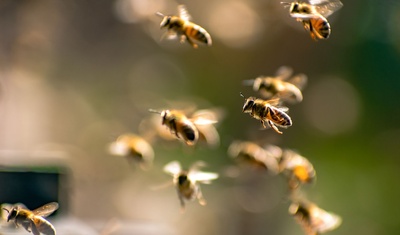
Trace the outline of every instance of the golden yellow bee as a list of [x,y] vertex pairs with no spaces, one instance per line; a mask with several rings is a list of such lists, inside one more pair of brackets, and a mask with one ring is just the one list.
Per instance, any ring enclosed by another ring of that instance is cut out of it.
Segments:
[[314,182],[316,178],[316,173],[313,166],[310,161],[296,152],[291,150],[284,150],[280,159],[279,164],[280,171],[288,177],[289,183],[289,187],[292,191],[298,188],[300,184],[305,184]]
[[274,174],[278,174],[278,164],[277,159],[267,152],[267,151],[257,144],[249,141],[235,141],[230,144],[228,150],[228,154],[236,160],[239,164],[248,165],[257,169],[267,170]]
[[328,39],[331,33],[331,28],[329,23],[326,18],[336,11],[340,9],[343,5],[339,0],[309,0],[309,2],[295,1],[291,3],[285,2],[281,3],[289,7],[289,12],[291,17],[296,18],[297,21],[302,22],[303,26],[306,30],[310,32],[311,37],[315,40],[320,39]]
[[289,67],[285,66],[281,66],[276,73],[276,76],[272,77],[266,76],[261,76],[251,80],[247,80],[243,81],[243,85],[251,85],[253,88],[253,90],[259,92],[263,98],[269,99],[274,98],[278,98],[283,101],[287,101],[291,103],[295,103],[303,101],[303,96],[301,91],[307,82],[307,76],[304,74],[297,74],[296,76],[292,76],[293,70]]
[[173,134],[179,139],[183,139],[186,144],[190,146],[196,144],[199,138],[199,131],[197,127],[203,125],[209,125],[217,122],[214,120],[210,120],[199,115],[192,118],[188,118],[183,111],[177,110],[164,110],[160,112],[155,110],[151,109],[148,111],[161,114],[162,120],[162,125],[165,125],[170,131]]
[[296,200],[289,206],[289,212],[303,228],[307,235],[316,235],[321,234],[335,229],[340,225],[342,221],[341,217],[333,213],[323,210],[313,203],[303,200]]
[[[243,108],[243,113],[248,113],[254,118],[261,121],[264,128],[266,128],[265,123],[266,121],[270,127],[277,133],[282,134],[277,127],[277,126],[285,128],[292,126],[292,121],[289,115],[285,113],[289,109],[285,107],[276,107],[279,103],[279,99],[265,100],[253,97],[245,98],[245,100]],[[242,94],[240,95],[244,98]]]
[[8,212],[7,222],[13,220],[16,226],[21,226],[25,228],[28,232],[32,232],[35,235],[40,235],[40,233],[47,235],[55,235],[56,233],[55,229],[51,223],[43,218],[46,217],[58,209],[58,203],[54,202],[44,205],[32,211],[29,210],[20,206],[13,206],[10,210],[3,208],[4,210]]
[[206,201],[203,196],[200,188],[199,183],[208,184],[212,182],[210,181],[218,178],[218,173],[205,172],[199,171],[199,168],[205,165],[203,162],[197,162],[192,165],[188,171],[182,170],[180,163],[177,161],[173,161],[165,165],[163,171],[173,176],[173,182],[176,188],[177,192],[180,201],[182,212],[185,208],[185,200],[190,201],[197,199],[200,205],[206,205]]
[[163,35],[161,39],[165,38],[172,39],[179,37],[181,43],[187,41],[191,44],[193,48],[198,48],[198,46],[194,41],[204,43],[209,46],[211,46],[212,42],[211,36],[205,29],[198,25],[190,21],[191,17],[188,12],[184,5],[179,5],[178,8],[179,16],[171,15],[165,15],[159,12],[155,13],[160,16],[164,18],[160,24],[161,29],[162,28],[166,27],[168,31]]
[[119,136],[116,141],[112,142],[109,146],[109,152],[113,155],[127,157],[128,161],[132,161],[135,163],[139,164],[140,167],[145,170],[151,167],[154,157],[154,151],[150,143],[140,136],[133,134],[124,134]]

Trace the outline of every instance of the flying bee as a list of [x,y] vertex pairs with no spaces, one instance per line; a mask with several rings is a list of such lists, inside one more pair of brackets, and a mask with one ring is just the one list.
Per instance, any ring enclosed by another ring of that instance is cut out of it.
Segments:
[[113,155],[127,157],[128,161],[132,161],[139,164],[142,169],[148,169],[152,164],[154,157],[154,151],[150,143],[143,138],[137,135],[133,134],[125,134],[118,137],[116,141],[112,142],[109,146],[109,152]]
[[172,39],[179,37],[181,43],[187,41],[191,44],[193,48],[198,48],[198,45],[194,42],[199,42],[204,43],[210,47],[212,43],[211,35],[203,28],[195,23],[191,22],[191,17],[184,5],[179,5],[178,10],[179,16],[171,15],[165,15],[159,12],[155,13],[159,16],[163,17],[163,19],[159,26],[162,28],[166,27],[168,31],[163,35],[161,39],[165,38]]
[[338,0],[309,0],[309,2],[295,1],[291,3],[287,2],[282,2],[285,6],[289,6],[289,12],[290,16],[294,18],[298,21],[302,23],[305,29],[310,32],[310,36],[315,40],[320,39],[328,39],[331,33],[331,28],[327,18],[329,16],[336,11],[340,9],[344,5]]
[[228,154],[233,158],[240,164],[249,165],[257,169],[267,170],[274,174],[278,174],[278,164],[277,159],[272,156],[260,146],[255,143],[247,141],[235,141],[231,143],[228,149]]
[[177,161],[173,161],[164,166],[163,171],[173,176],[173,184],[175,185],[180,202],[182,211],[185,209],[185,200],[190,201],[197,199],[200,205],[206,205],[206,201],[203,196],[200,188],[199,183],[210,184],[212,180],[218,179],[218,173],[205,172],[199,171],[199,168],[205,165],[203,162],[197,162],[192,165],[188,171],[182,170],[180,163]]
[[2,208],[8,212],[7,221],[13,220],[15,225],[24,227],[28,232],[32,232],[35,235],[40,235],[40,233],[47,235],[55,235],[56,233],[55,229],[51,223],[44,218],[48,216],[56,210],[58,209],[58,203],[54,202],[44,205],[32,211],[21,207],[17,205],[12,207],[9,211],[7,208]]
[[295,103],[303,101],[303,96],[301,91],[307,82],[307,76],[304,74],[298,74],[292,77],[293,70],[290,68],[285,66],[281,66],[276,73],[276,76],[272,77],[266,76],[261,76],[251,80],[244,80],[243,83],[245,85],[251,85],[254,91],[260,92],[263,97],[267,99],[275,98],[279,98],[280,100],[287,101],[291,103]]
[[316,205],[310,202],[303,200],[297,200],[291,203],[289,208],[289,212],[303,228],[307,235],[316,235],[330,231],[335,229],[340,225],[342,221],[341,217],[333,213],[324,210],[320,208]]
[[243,113],[248,113],[254,118],[261,121],[264,128],[266,128],[265,123],[266,121],[270,127],[277,133],[282,134],[282,132],[278,130],[277,126],[285,128],[292,126],[292,121],[289,115],[285,113],[289,109],[285,107],[276,107],[279,103],[279,99],[265,100],[253,97],[245,98],[242,93],[241,96],[246,99],[243,108]]
[[206,125],[212,124],[217,122],[214,120],[210,120],[201,116],[197,116],[193,118],[188,118],[182,111],[176,110],[164,110],[160,112],[155,110],[150,109],[149,112],[159,113],[162,118],[162,125],[165,125],[170,131],[173,134],[179,139],[183,139],[186,144],[192,146],[198,141],[199,137],[199,131],[197,126]]
[[288,178],[289,182],[289,187],[292,191],[298,188],[300,184],[305,184],[314,182],[316,178],[316,173],[313,166],[308,159],[300,155],[294,151],[285,149],[283,152],[279,163],[280,171],[285,174]]

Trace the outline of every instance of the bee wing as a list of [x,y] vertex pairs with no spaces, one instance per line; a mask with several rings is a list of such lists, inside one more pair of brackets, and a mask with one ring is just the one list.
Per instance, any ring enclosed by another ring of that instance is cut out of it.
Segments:
[[191,121],[196,125],[208,125],[217,123],[217,121],[216,120],[212,120],[202,117],[197,117],[193,119],[192,117]]
[[217,179],[219,175],[216,173],[207,172],[195,171],[191,171],[188,176],[190,179],[196,182],[200,182],[204,184],[208,184],[211,183],[211,180]]
[[276,107],[281,111],[282,111],[286,113],[288,113],[289,109],[288,107],[284,106],[278,106],[280,107]]
[[311,215],[311,219],[310,223],[314,230],[318,232],[319,233],[324,233],[333,230],[339,226],[341,226],[340,225],[342,221],[341,217],[333,213],[329,212],[326,211],[316,206],[312,208]]
[[184,19],[182,20],[190,21],[192,18],[190,14],[188,12],[188,10],[187,10],[185,5],[179,5],[178,7],[178,11],[180,18]]
[[280,104],[280,99],[278,98],[273,98],[275,99],[270,99],[265,101],[266,104],[269,104],[273,106],[276,106]]
[[343,5],[341,1],[339,0],[330,0],[332,1],[324,0],[309,0],[310,4],[314,5],[318,13],[319,13],[326,18],[336,11],[340,9]]
[[163,169],[164,171],[165,172],[169,174],[174,176],[175,175],[179,174],[182,171],[180,163],[177,161],[173,161],[165,165]]
[[46,217],[52,213],[56,210],[58,209],[59,205],[57,202],[52,202],[47,204],[46,204],[41,207],[38,208],[32,211],[35,215],[43,217]]
[[291,67],[285,66],[281,66],[281,68],[280,66],[276,72],[277,79],[278,78],[282,80],[285,80],[289,78],[292,74],[293,73],[293,69]]
[[304,88],[307,83],[308,77],[304,74],[298,74],[294,76],[287,81],[291,83],[300,89],[301,91]]

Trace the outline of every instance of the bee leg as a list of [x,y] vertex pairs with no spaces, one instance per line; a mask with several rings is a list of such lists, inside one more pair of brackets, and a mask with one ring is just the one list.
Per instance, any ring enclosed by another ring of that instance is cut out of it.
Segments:
[[280,134],[282,134],[281,130],[280,132],[279,129],[272,123],[273,122],[269,120],[267,121],[270,127],[274,129],[274,131]]
[[263,127],[266,128],[267,128],[264,121],[262,120],[260,121]]
[[179,198],[181,206],[181,212],[183,213],[185,210],[185,203],[183,197],[180,195],[179,194]]
[[33,221],[32,222],[31,228],[33,235],[40,235],[40,233],[37,228]]
[[185,36],[187,41],[191,44],[193,48],[197,49],[198,47],[198,45],[192,41],[189,37]]
[[202,194],[201,190],[200,189],[197,193],[197,198],[200,205],[205,206],[207,203]]

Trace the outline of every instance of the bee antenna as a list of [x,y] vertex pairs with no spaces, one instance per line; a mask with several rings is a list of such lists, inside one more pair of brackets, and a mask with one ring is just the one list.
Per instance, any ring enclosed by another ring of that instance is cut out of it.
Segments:
[[154,113],[161,114],[161,112],[153,109],[149,109],[148,111]]
[[161,12],[157,12],[155,13],[157,16],[164,17],[164,13],[163,15]]
[[244,98],[246,97],[241,93],[243,92],[240,92],[240,96]]
[[11,212],[7,209],[5,208],[4,208],[2,209],[6,211],[9,213]]

